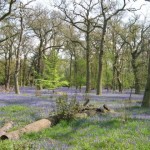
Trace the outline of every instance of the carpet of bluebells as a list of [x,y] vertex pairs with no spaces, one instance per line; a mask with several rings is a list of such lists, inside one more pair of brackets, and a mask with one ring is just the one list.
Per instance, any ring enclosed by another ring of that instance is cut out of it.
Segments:
[[[85,94],[85,90],[84,86],[81,90],[73,88],[62,87],[57,89],[53,91],[45,89],[38,91],[33,87],[23,87],[20,89],[21,93],[20,95],[17,95],[13,92],[7,92],[9,93],[4,92],[0,92],[0,107],[11,105],[22,105],[39,108],[44,112],[42,113],[46,116],[49,115],[50,112],[54,111],[55,107],[55,102],[56,98],[63,94],[67,94],[70,99],[75,97],[80,103],[83,103],[86,98],[90,99],[91,103],[94,104],[98,105],[103,104],[107,104],[110,108],[114,109],[121,108],[125,106],[127,107],[128,105],[133,106],[140,106],[143,96],[143,94],[138,94],[140,95],[130,93],[132,91],[127,90],[122,93],[105,90],[103,90],[103,92],[102,96],[100,96],[96,95],[94,90],[87,94],[86,92]],[[129,101],[130,94],[131,94],[131,97],[132,103],[127,103],[125,102]],[[150,119],[150,116],[145,116],[145,117]],[[137,114],[137,116],[134,114],[135,117],[141,117],[139,116]],[[143,117],[142,115],[140,116]]]
[[[84,104],[85,99],[89,99],[91,104],[93,104],[97,107],[103,106],[103,104],[107,104],[111,109],[113,109],[120,114],[123,112],[123,116],[131,119],[140,119],[150,121],[150,110],[146,109],[142,109],[140,108],[143,96],[143,94],[131,94],[131,90],[126,90],[121,93],[117,91],[114,92],[110,90],[103,90],[102,96],[96,95],[94,90],[89,93],[85,93],[85,86],[81,90],[73,88],[63,87],[53,90],[44,89],[38,92],[34,87],[21,87],[20,90],[21,94],[17,95],[13,92],[0,92],[0,127],[6,121],[12,120],[15,124],[13,130],[14,130],[27,124],[35,121],[42,118],[47,118],[50,114],[54,112],[56,108],[56,99],[63,94],[67,94],[69,99],[75,98],[80,104]],[[35,135],[30,135],[37,138],[30,145],[30,139],[29,141],[24,137],[18,145],[16,145],[20,147],[29,144],[30,149],[58,149],[58,150],[62,149],[66,150],[67,149],[71,149],[69,145],[59,141],[59,139],[53,140],[46,137],[41,139]],[[108,117],[104,115],[100,117],[98,116],[93,117],[88,120],[90,122],[99,122],[109,120],[110,116]],[[5,145],[9,145],[10,141],[6,141],[2,149],[17,149],[15,143],[13,148],[13,142],[10,143],[11,148],[6,148]],[[53,134],[52,137],[57,135],[51,131],[52,132],[47,134]],[[58,138],[61,134],[61,130],[58,134]],[[57,126],[55,131],[58,130]],[[116,117],[118,117],[117,115],[116,113]],[[77,128],[79,127],[75,127],[75,129]],[[40,141],[37,140],[40,139]],[[24,149],[26,148],[21,148]],[[1,146],[0,149],[1,150]]]

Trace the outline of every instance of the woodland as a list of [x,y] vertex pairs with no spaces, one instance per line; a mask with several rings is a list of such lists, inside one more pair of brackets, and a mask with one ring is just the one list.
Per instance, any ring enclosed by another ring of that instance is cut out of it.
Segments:
[[[0,127],[0,150],[6,149],[10,150],[25,149],[72,149],[85,150],[114,149],[138,149],[149,150],[149,139],[150,103],[150,24],[148,15],[143,15],[141,11],[143,7],[150,5],[150,1],[146,0],[137,8],[133,6],[139,0],[56,0],[47,2],[34,0],[0,0]],[[134,128],[138,129],[137,134]],[[99,135],[103,140],[99,140]],[[122,142],[119,141],[121,136]],[[102,130],[98,130],[100,126]],[[129,142],[130,138],[133,142]],[[139,141],[141,139],[143,143]]]

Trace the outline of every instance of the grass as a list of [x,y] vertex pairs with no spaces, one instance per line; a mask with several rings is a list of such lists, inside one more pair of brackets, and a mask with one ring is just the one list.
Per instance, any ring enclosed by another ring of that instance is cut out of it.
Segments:
[[28,110],[29,108],[25,106],[17,105],[9,105],[11,106],[0,107],[0,111],[4,111],[10,113],[11,111],[11,113],[15,112]]
[[150,129],[149,125],[150,121],[133,120],[129,120],[125,123],[118,119],[105,120],[99,121],[95,120],[95,121],[89,119],[79,120],[75,120],[68,123],[68,122],[63,121],[59,124],[52,128],[48,129],[45,130],[37,134],[33,133],[22,136],[24,137],[22,138],[35,140],[43,138],[51,138],[57,140],[59,140],[71,146],[73,150],[96,150],[100,148],[100,149],[109,150],[109,149],[114,150],[119,149],[124,150],[128,149],[132,150],[143,150],[149,150],[150,144],[150,140],[148,136],[150,135]]
[[[0,150],[27,150],[38,149],[42,150],[49,149],[57,149],[62,150],[60,149],[83,150],[149,150],[150,144],[150,120],[129,119],[125,122],[121,117],[115,117],[108,115],[99,115],[91,117],[85,119],[73,120],[68,122],[66,121],[62,121],[54,127],[46,129],[40,132],[36,133],[32,133],[23,135],[20,140],[16,141],[0,141]],[[15,122],[15,127],[11,130],[14,130],[20,127],[41,118],[35,116],[40,110],[33,108],[24,106],[16,105],[11,106],[0,107],[0,113],[4,115],[0,119],[1,126],[5,120],[11,120]],[[138,107],[133,108],[133,110],[138,111],[141,109]],[[139,112],[144,111],[143,109]]]
[[13,121],[14,123],[14,127],[10,130],[14,130],[27,124],[35,121],[36,120],[40,119],[41,117],[39,113],[39,110],[36,108],[29,107],[27,106],[15,105],[11,105],[9,106],[0,107],[0,115],[1,113],[0,121],[0,125],[1,127],[4,122],[5,122]]

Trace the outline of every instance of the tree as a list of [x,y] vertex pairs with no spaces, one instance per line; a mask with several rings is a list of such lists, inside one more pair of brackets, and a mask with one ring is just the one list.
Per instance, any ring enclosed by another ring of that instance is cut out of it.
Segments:
[[29,77],[30,79],[29,73],[30,75],[29,71],[30,63],[31,59],[30,61],[30,55],[33,55],[34,46],[34,42],[32,42],[32,38],[34,37],[28,35],[24,35],[23,37],[22,46],[21,56],[20,69],[20,75],[19,73],[20,77],[19,75],[20,81],[20,86],[26,86],[29,82]]
[[120,38],[119,33],[119,32],[123,32],[122,31],[121,25],[122,23],[120,19],[120,15],[118,18],[116,15],[116,18],[112,19],[109,25],[110,29],[109,28],[110,32],[110,35],[108,35],[107,36],[108,39],[108,36],[110,36],[111,40],[110,38],[111,43],[109,44],[110,46],[111,55],[112,59],[113,67],[113,71],[112,86],[114,92],[118,87],[120,93],[121,91],[122,93],[123,87],[122,77],[123,71],[125,56],[125,54],[126,52],[124,48],[125,46],[125,42]]
[[16,94],[20,94],[19,85],[19,76],[20,62],[20,55],[22,43],[23,34],[24,30],[23,19],[23,6],[22,8],[23,4],[21,3],[20,3],[19,18],[19,25],[20,23],[19,32],[18,41],[18,45],[16,49],[16,56],[15,54],[16,58],[15,70],[14,77],[15,91]]
[[[65,49],[64,51],[69,58],[69,77],[68,79],[70,86],[75,86],[76,88],[76,89],[80,87],[81,89],[81,85],[85,85],[84,78],[85,80],[85,74],[84,74],[86,70],[86,64],[85,66],[83,65],[85,61],[84,56],[84,50],[81,45],[80,36],[80,32],[75,30],[77,29],[73,26],[67,23],[67,24],[64,25],[63,29],[63,33],[65,40]],[[77,43],[78,40],[80,43],[79,45],[78,41]],[[67,60],[68,58],[68,57],[66,57]]]
[[[149,53],[149,58],[148,71],[147,83],[146,83],[144,95],[142,103],[142,107],[146,107],[150,108],[150,55]],[[150,42],[149,40],[149,44],[150,46]],[[147,1],[148,1],[149,0],[147,0]],[[149,46],[149,48],[150,48],[150,47]]]
[[143,65],[144,64],[138,61],[138,60],[141,54],[142,53],[147,50],[146,45],[147,44],[146,39],[146,33],[150,26],[146,26],[145,23],[145,22],[141,24],[137,23],[138,18],[136,16],[128,25],[124,27],[124,32],[120,33],[121,37],[128,46],[129,50],[130,50],[131,58],[131,63],[133,71],[134,76],[135,88],[135,93],[138,94],[140,93],[140,88],[141,88],[139,76],[140,69],[139,69],[141,65]]
[[78,2],[77,2],[74,0],[73,0],[68,3],[67,2],[69,1],[65,1],[61,0],[61,3],[55,3],[55,5],[64,15],[63,20],[69,23],[73,26],[78,30],[79,30],[81,35],[82,35],[82,40],[83,38],[85,42],[83,45],[83,42],[79,41],[73,41],[79,43],[86,52],[86,91],[87,93],[90,92],[91,88],[91,57],[90,59],[91,54],[90,39],[91,33],[95,30],[96,26],[95,27],[97,19],[98,21],[99,14],[95,13],[95,14],[93,13],[96,8],[97,10],[98,5],[98,1],[94,1],[90,0],[88,2],[85,0]]
[[100,25],[98,26],[101,30],[101,35],[99,51],[99,55],[98,70],[97,87],[97,93],[95,94],[99,95],[102,94],[102,78],[103,64],[104,48],[105,38],[107,26],[109,21],[115,16],[121,12],[125,10],[126,2],[126,0],[124,0],[122,1],[122,5],[121,7],[117,6],[119,3],[118,1],[107,1],[101,0],[100,3],[100,9],[101,13],[99,14],[102,14],[101,19]]
[[[14,4],[15,6],[16,0],[4,1],[6,0],[1,0],[0,3],[0,23],[2,23],[0,27],[0,30],[4,30],[5,26],[8,27],[9,25],[6,20],[9,19],[13,9]],[[5,36],[0,37],[0,43],[1,43],[7,40],[7,39],[11,39],[9,38],[16,36],[16,34],[13,35]]]
[[11,78],[14,73],[13,69],[15,68],[13,67],[14,63],[13,59],[14,53],[14,47],[15,39],[16,37],[14,36],[12,37],[11,36],[16,34],[15,28],[15,24],[13,22],[7,21],[7,26],[4,27],[2,32],[1,33],[2,35],[7,37],[11,37],[4,41],[0,43],[1,57],[5,58],[3,59],[3,63],[5,72],[4,83],[6,92],[7,91],[9,91],[10,87]]
[[[33,31],[34,36],[36,36],[39,42],[37,48],[35,58],[36,56],[36,60],[37,64],[35,66],[35,70],[37,73],[36,79],[41,79],[43,78],[44,66],[44,59],[43,59],[46,54],[46,52],[51,50],[53,47],[58,48],[59,48],[62,46],[60,40],[58,43],[58,37],[57,39],[58,32],[57,28],[59,28],[60,24],[59,20],[57,18],[56,20],[55,12],[48,13],[50,12],[44,8],[36,7],[34,12],[32,11],[29,16],[33,16],[28,20],[28,24],[29,28]],[[39,85],[37,88],[42,89],[42,86]],[[55,15],[55,19],[54,17]]]
[[26,26],[27,22],[25,21],[25,17],[27,12],[25,11],[27,8],[27,6],[33,1],[31,1],[29,2],[25,4],[24,5],[21,1],[18,5],[19,9],[18,10],[18,14],[16,11],[16,24],[18,23],[17,29],[18,33],[18,37],[17,35],[18,38],[16,42],[16,46],[15,59],[15,69],[14,78],[15,92],[16,94],[20,94],[19,83],[19,79],[20,67],[21,55],[21,51],[22,51],[24,47],[22,46],[24,46],[23,43],[23,39],[25,36],[26,33],[27,35],[26,30]]
[[[150,50],[149,52],[149,58],[148,71],[147,83],[146,83],[144,95],[142,103],[142,107],[150,107]],[[149,43],[150,45],[150,40]]]

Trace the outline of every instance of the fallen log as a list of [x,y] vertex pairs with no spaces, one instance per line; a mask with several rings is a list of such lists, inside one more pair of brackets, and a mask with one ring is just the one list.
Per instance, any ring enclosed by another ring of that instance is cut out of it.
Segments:
[[40,120],[39,120],[33,123],[29,124],[22,128],[15,131],[14,131],[7,133],[3,134],[0,138],[2,140],[10,139],[13,140],[18,140],[23,133],[39,132],[40,131],[43,129],[50,127],[52,123],[51,122],[50,120],[46,119],[42,119]]
[[[30,124],[29,124],[22,128],[15,131],[13,131],[8,133],[4,132],[7,131],[11,124],[8,124],[2,128],[0,129],[3,131],[5,131],[0,135],[0,139],[3,140],[9,139],[14,140],[18,140],[22,134],[26,133],[37,132],[41,131],[42,130],[53,126],[57,124],[59,121],[64,119],[63,116],[64,118],[63,114],[57,114],[55,115],[47,117],[49,118],[39,120]],[[79,107],[80,109],[79,111],[75,112],[73,118],[86,118],[86,117],[95,115],[97,113],[102,113],[111,112],[111,109],[107,108],[109,107],[105,105],[102,106],[104,107],[97,108],[93,106],[87,105],[89,103],[89,99],[81,106],[83,107]]]
[[3,124],[5,125],[1,128],[0,129],[0,135],[1,137],[4,133],[5,135],[7,131],[13,127],[13,122],[11,120],[10,122]]

